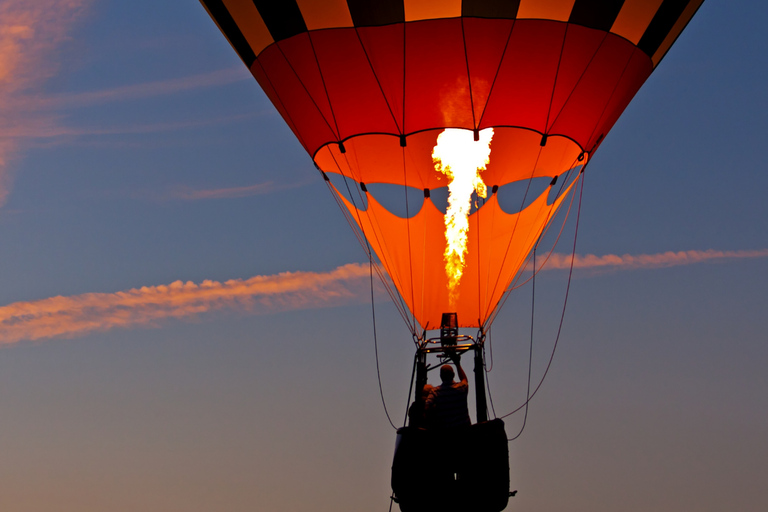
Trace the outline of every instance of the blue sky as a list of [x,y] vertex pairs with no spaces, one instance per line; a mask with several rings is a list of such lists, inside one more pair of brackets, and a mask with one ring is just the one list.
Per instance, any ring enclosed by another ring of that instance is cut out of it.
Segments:
[[[200,5],[195,2],[27,2],[5,0],[0,8],[0,191],[0,316],[0,509],[18,511],[383,510],[388,507],[389,473],[394,436],[378,397],[367,271],[365,256],[307,156]],[[768,466],[768,402],[766,320],[768,260],[763,146],[768,133],[768,48],[762,25],[768,11],[760,2],[708,0],[602,144],[586,173],[577,255],[650,255],[662,264],[576,269],[554,366],[531,406],[524,434],[510,445],[513,487],[521,490],[511,505],[533,511],[762,510]],[[515,408],[524,397],[530,317],[530,288],[512,296],[493,327],[494,368],[490,376],[494,406],[498,414]],[[403,415],[413,353],[409,332],[381,292],[375,306],[384,393],[396,423]],[[540,377],[552,346],[568,275],[551,269],[537,280],[534,380]],[[689,260],[710,250],[732,252],[694,264]],[[518,432],[520,415],[508,419],[508,432]],[[268,286],[282,287],[277,295],[267,295]]]

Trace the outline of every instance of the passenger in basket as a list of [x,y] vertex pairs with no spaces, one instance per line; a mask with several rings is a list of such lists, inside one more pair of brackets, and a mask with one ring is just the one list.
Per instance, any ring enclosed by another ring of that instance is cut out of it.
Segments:
[[425,409],[426,424],[442,429],[467,426],[471,424],[468,412],[467,400],[468,394],[468,382],[467,377],[460,363],[460,355],[454,354],[451,358],[457,369],[460,382],[454,382],[455,373],[451,365],[445,364],[440,369],[441,386],[433,387],[426,400]]
[[408,411],[409,426],[419,428],[427,428],[428,426],[425,414],[425,407],[426,401],[429,395],[434,388],[430,384],[425,384],[420,395],[411,405]]

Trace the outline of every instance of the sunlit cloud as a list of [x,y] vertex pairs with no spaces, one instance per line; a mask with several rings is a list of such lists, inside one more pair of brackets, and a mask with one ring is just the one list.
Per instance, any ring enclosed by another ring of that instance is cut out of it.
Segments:
[[75,137],[144,134],[167,132],[175,132],[181,130],[229,124],[245,120],[252,119],[261,115],[257,112],[193,120],[177,121],[158,123],[150,123],[105,127],[81,127],[52,124],[50,119],[30,119],[25,122],[11,126],[0,126],[0,139],[42,139],[60,137]]
[[309,179],[300,182],[275,184],[274,182],[270,181],[247,186],[226,188],[210,189],[195,189],[185,186],[180,186],[172,190],[170,194],[170,198],[190,201],[195,200],[225,199],[251,197],[252,196],[267,194],[300,187],[309,183]]
[[[667,252],[658,254],[624,255],[608,255],[598,256],[590,254],[584,255],[574,255],[573,260],[573,268],[578,269],[619,268],[631,269],[646,268],[660,268],[692,264],[701,262],[734,259],[764,258],[768,256],[768,249],[747,251],[719,251],[715,250]],[[571,255],[553,254],[546,263],[544,269],[565,269],[570,268],[572,259]]]
[[147,134],[197,128],[203,126],[229,124],[254,117],[260,113],[246,113],[233,116],[201,120],[105,127],[70,126],[64,120],[63,113],[68,109],[88,107],[106,103],[166,96],[199,89],[223,86],[251,78],[246,70],[240,66],[195,75],[128,85],[99,90],[72,93],[48,94],[43,91],[45,83],[59,71],[59,54],[81,20],[87,15],[92,0],[0,0],[0,207],[4,204],[12,186],[11,163],[22,155],[26,148],[42,144],[70,143],[73,139],[100,136],[135,134]]
[[[3,0],[0,5],[0,132],[4,132],[29,123],[43,124],[51,121],[50,116],[33,116],[22,107],[30,96],[38,93],[45,81],[57,72],[54,52],[63,43],[84,13],[89,0]],[[8,139],[0,134],[0,206],[7,198],[11,184],[9,165],[20,148],[18,140]]]
[[270,181],[236,187],[204,189],[198,189],[181,184],[170,187],[164,190],[156,189],[148,189],[130,192],[129,196],[135,199],[143,199],[157,202],[178,201],[202,201],[244,198],[272,194],[303,187],[317,182],[310,177],[293,181],[284,181],[277,183]]
[[[25,340],[56,338],[70,338],[117,328],[161,326],[163,320],[191,318],[214,311],[237,310],[251,314],[267,314],[284,311],[342,306],[370,300],[369,269],[368,264],[348,264],[327,272],[290,272],[221,282],[206,280],[200,283],[177,281],[167,285],[149,286],[113,293],[89,293],[72,296],[59,296],[33,301],[19,302],[0,307],[0,344],[10,344]],[[574,256],[574,267],[578,269],[605,268],[627,269],[658,268],[720,260],[768,257],[768,249],[749,251],[689,251],[639,255]],[[571,255],[553,254],[544,269],[562,269],[570,267]]]
[[168,285],[148,286],[115,293],[89,293],[68,297],[60,296],[34,301],[13,303],[0,308],[0,344],[14,343],[23,340],[35,340],[45,338],[69,338],[120,327],[153,326],[166,319],[194,317],[207,312],[224,309],[240,309],[255,315],[283,311],[337,306],[358,301],[368,293],[369,265],[348,264],[329,272],[289,272],[268,276],[258,276],[221,282],[206,280],[201,283],[176,281]]
[[98,105],[115,101],[124,101],[164,96],[203,88],[216,87],[227,85],[248,79],[253,79],[251,75],[241,66],[195,75],[128,85],[99,90],[74,93],[58,94],[29,99],[28,108],[72,108]]

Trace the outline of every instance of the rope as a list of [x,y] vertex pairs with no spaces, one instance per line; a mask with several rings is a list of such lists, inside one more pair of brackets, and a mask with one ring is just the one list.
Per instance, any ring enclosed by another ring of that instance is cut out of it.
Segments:
[[[486,363],[486,373],[490,373],[492,371],[494,363],[493,356],[492,333],[492,327],[489,327],[487,333],[487,344],[489,348],[489,354],[490,366]],[[482,350],[485,352],[485,343]],[[485,356],[483,361],[486,361]]]
[[[530,277],[521,282],[520,281],[522,273],[519,273],[517,277],[514,279],[486,322],[490,325],[494,320],[504,306],[512,291],[525,285],[530,281]],[[544,263],[540,266],[542,269],[556,248],[563,233],[567,222],[570,217],[571,212],[575,198],[575,194],[572,194],[562,223],[559,231],[552,245],[545,258]],[[561,188],[558,192],[557,197],[561,195],[569,174],[573,170],[569,170],[566,174],[566,177],[561,184]],[[548,224],[540,236],[540,239],[549,232],[552,224]],[[528,260],[526,260],[525,266],[527,266]]]
[[409,386],[409,390],[408,397],[406,403],[406,408],[403,423],[405,426],[408,418],[408,409],[411,402],[412,393],[414,386],[414,381],[416,372],[417,364],[417,359],[418,358],[414,357],[414,363],[412,369],[412,373]]
[[531,319],[528,368],[527,385],[525,408],[523,423],[518,433],[507,441],[512,441],[520,437],[527,423],[527,418],[529,409],[532,368],[532,356],[534,335],[535,319],[535,298],[536,264],[536,250],[538,245],[538,241],[537,244],[534,248],[532,257],[533,263],[532,289],[531,302]]
[[[516,231],[520,221],[521,214],[524,209],[525,203],[528,196],[535,173],[536,168],[541,157],[542,148],[539,148],[537,156],[532,168],[530,177],[528,179],[525,192],[522,199],[519,210],[520,214],[516,215],[514,224],[512,228],[504,255],[502,261],[506,260],[509,254]],[[484,311],[484,317],[488,318],[496,315],[492,314],[499,309],[498,303],[493,309]],[[497,288],[501,283],[501,272],[497,277],[491,292],[491,296],[493,296]]]
[[[485,376],[486,388],[488,399],[493,417],[496,418],[496,414],[494,405],[491,393],[491,389],[489,375],[491,369],[487,368],[485,370]],[[485,363],[485,346],[483,346],[483,353],[484,365]],[[489,331],[488,341],[490,346],[490,333]],[[492,360],[492,346],[491,348],[491,362]]]
[[[330,124],[315,100],[314,96],[309,91],[306,85],[299,75],[291,62],[285,54],[279,42],[278,41],[275,45],[288,66],[315,108],[329,129],[337,138],[339,137],[338,126],[336,128],[336,133]],[[315,59],[321,74],[321,78],[323,82],[323,86],[325,87],[325,82],[322,76],[322,72],[318,61],[315,54]],[[329,100],[329,108],[330,106],[335,125],[336,122],[332,106]],[[293,132],[298,134],[298,129]],[[313,52],[314,54],[314,46],[312,46]],[[310,38],[310,45],[311,43],[311,36]],[[272,89],[276,92],[275,88]]]
[[[371,71],[375,79],[381,95],[385,102],[396,127],[399,129],[399,135],[404,135],[404,127],[401,128],[393,111],[388,98],[385,93],[380,80],[371,61],[370,57],[359,33],[358,27],[354,27],[355,33],[368,63]],[[404,26],[402,30],[405,30]]]
[[371,290],[371,300],[373,325],[374,345],[376,366],[378,383],[382,403],[385,414],[392,428],[396,430],[397,428],[392,421],[388,411],[383,391],[380,371],[377,336],[375,310],[374,290],[373,277],[373,262],[371,258],[369,261],[369,271]]
[[[405,147],[401,147],[401,151],[403,160],[403,192],[405,200],[406,214],[406,233],[408,245],[408,254],[410,281],[412,310],[415,310],[415,305],[416,307],[413,273],[413,262],[410,224],[411,220],[408,196],[408,184],[405,151]],[[416,329],[417,321],[415,315],[415,311],[411,311],[411,317],[412,321],[409,325],[411,329],[412,336],[416,334]],[[423,300],[423,293],[422,295],[422,302]]]
[[[381,279],[389,295],[412,334],[416,333],[415,321],[410,318],[408,309],[399,293],[391,288],[377,265],[377,273]],[[373,228],[374,224],[378,224],[376,217],[368,210],[366,214]],[[379,239],[379,230],[373,229],[373,235],[375,236],[377,245],[384,248],[384,244]],[[372,258],[372,251],[367,240],[363,232],[363,237],[369,257]],[[352,198],[352,202],[357,211],[358,222],[362,227],[362,222],[360,218],[360,212]],[[349,157],[349,151],[343,155],[347,163],[347,167],[351,168]],[[386,254],[382,253],[379,258],[382,263],[386,265]],[[349,193],[351,197],[346,175],[342,174]],[[394,276],[390,276],[396,288],[398,284],[394,282]],[[355,189],[359,190],[356,183]]]
[[516,20],[512,20],[512,22],[505,46],[503,51],[495,74],[489,90],[487,96],[488,99],[485,104],[479,120],[478,119],[475,126],[480,126],[484,117],[485,112],[490,101],[501,67],[501,63],[503,63],[509,46],[509,42],[511,39],[512,32],[514,28]]
[[[571,261],[566,289],[563,306],[554,345],[547,365],[541,379],[532,393],[531,392],[524,404],[504,415],[500,418],[505,418],[517,412],[528,405],[528,404],[536,394],[541,387],[551,367],[559,341],[562,330],[563,322],[568,300],[574,265],[579,224],[580,222],[580,214],[583,195],[584,181],[583,175],[579,191],[579,201],[577,209],[577,215]],[[580,172],[584,173],[585,165]]]
[[560,53],[558,58],[558,62],[554,79],[547,114],[547,118],[545,124],[544,132],[543,136],[547,135],[550,129],[549,120],[551,114],[557,82],[562,62],[562,59],[566,42],[568,31],[570,24],[566,24],[561,45]]
[[[341,194],[330,181],[326,178],[326,184],[333,197],[369,260],[372,261],[373,257],[373,252],[360,227],[362,223],[355,199],[348,181],[355,181],[346,176],[343,172],[334,155],[333,160],[339,175],[342,179],[349,195],[350,200],[355,209],[357,216],[357,221],[341,200]],[[385,276],[381,273],[383,272],[377,264],[376,269],[377,274],[396,308],[405,322],[409,327],[412,332],[416,332],[414,328],[409,321],[405,306],[397,293],[393,290]],[[357,192],[362,203],[364,197],[359,193],[359,189],[355,186],[354,188]],[[349,168],[349,161],[346,155],[347,165]]]
[[473,129],[478,129],[479,125],[477,123],[475,116],[474,100],[472,92],[472,83],[469,65],[469,61],[466,42],[464,23],[465,19],[463,16],[461,19],[461,25],[463,45],[464,50],[465,62],[467,73],[469,98],[470,102],[470,107],[472,112],[473,122]]

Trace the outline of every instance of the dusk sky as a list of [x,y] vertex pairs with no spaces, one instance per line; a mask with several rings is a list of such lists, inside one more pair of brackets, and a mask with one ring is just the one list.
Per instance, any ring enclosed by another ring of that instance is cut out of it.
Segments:
[[[14,512],[387,511],[395,434],[379,398],[368,260],[310,159],[204,9],[197,1],[0,0],[0,419],[0,510]],[[707,0],[603,142],[586,170],[574,269],[563,326],[552,368],[530,406],[523,434],[510,444],[511,486],[519,491],[507,509],[534,512],[680,512],[765,511],[768,474],[768,182],[764,154],[768,132],[768,4],[753,0]],[[492,327],[490,389],[496,416],[508,413],[525,401],[531,311],[531,287],[513,292]],[[402,426],[413,355],[411,333],[378,285],[374,304],[383,394],[393,423]],[[555,255],[536,280],[532,383],[540,381],[553,347],[565,295],[574,226],[571,218]],[[523,428],[522,412],[505,419],[510,436]]]

